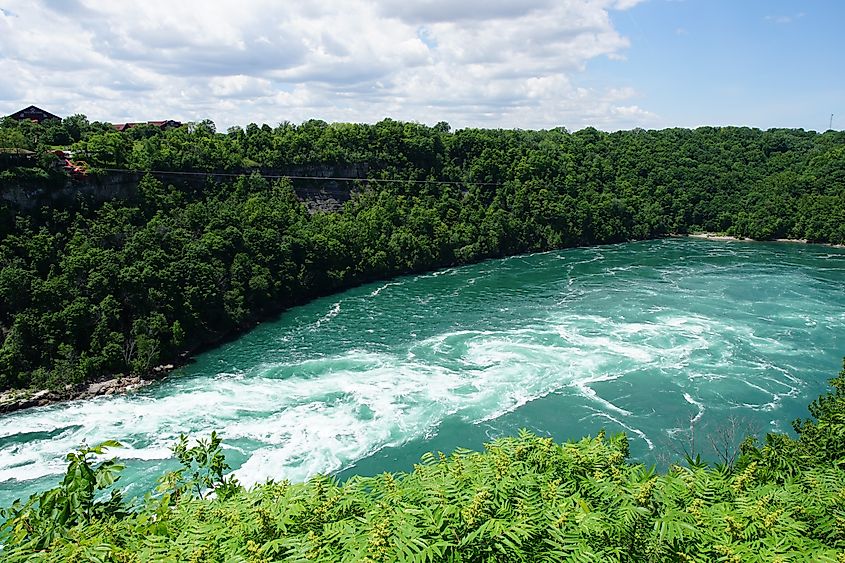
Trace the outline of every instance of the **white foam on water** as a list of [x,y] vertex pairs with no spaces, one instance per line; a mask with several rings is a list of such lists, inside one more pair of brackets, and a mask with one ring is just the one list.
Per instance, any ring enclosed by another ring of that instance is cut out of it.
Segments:
[[583,382],[577,382],[575,386],[583,396],[602,405],[607,409],[629,417],[632,413],[615,405],[611,402],[599,396],[590,386]]
[[382,291],[392,286],[399,286],[404,285],[400,282],[388,282],[374,290],[370,294],[371,297],[375,297],[379,295]]
[[428,278],[434,278],[445,275],[455,275],[460,270],[456,268],[447,268],[445,269],[439,270],[426,274],[419,275],[414,278],[416,280],[420,280]]
[[[290,388],[276,394],[282,402],[275,414],[249,421],[236,421],[223,431],[224,438],[247,438],[264,443],[236,473],[243,483],[256,483],[268,478],[302,479],[319,472],[332,471],[348,465],[385,447],[399,445],[409,440],[430,434],[445,417],[454,414],[475,421],[480,413],[511,411],[537,395],[534,389],[527,391],[516,385],[519,375],[507,369],[465,370],[455,372],[435,365],[401,362],[389,356],[378,356],[379,365],[372,366],[373,355],[357,353],[367,369],[333,370],[318,378],[308,379],[292,378],[279,383]],[[345,357],[344,364],[354,363],[356,358]]]
[[773,400],[771,402],[760,405],[760,407],[766,410],[774,408],[775,404],[779,399],[778,394],[771,391],[746,379],[741,382],[750,387],[759,391],[764,394],[771,396]]
[[330,321],[339,314],[341,310],[341,306],[340,302],[336,302],[331,306],[330,310],[313,325],[312,330],[316,330],[323,324]]
[[698,411],[696,415],[690,420],[690,424],[692,425],[699,421],[703,416],[705,412],[706,408],[704,404],[700,402],[695,400],[689,393],[685,392],[683,394],[684,399],[689,403],[697,407]]
[[711,324],[707,319],[697,316],[691,316],[687,317],[668,317],[662,320],[667,326],[675,328],[680,328],[687,332],[697,335],[707,332]]
[[687,432],[689,432],[689,428],[673,427],[675,428],[670,428],[665,430],[665,432],[669,438],[674,438],[677,434]]
[[[124,443],[124,448],[112,448],[106,457],[143,460],[164,459],[170,457],[170,446],[179,434],[181,424],[173,417],[187,414],[183,409],[173,408],[173,400],[162,400],[162,404],[154,404],[147,400],[134,401],[127,397],[115,397],[18,412],[1,419],[4,426],[13,427],[24,433],[68,426],[68,430],[49,438],[28,440],[25,444],[6,443],[0,447],[0,482],[9,480],[26,481],[49,475],[63,473],[65,468],[64,456],[83,444],[95,445],[111,438]],[[192,402],[183,397],[176,400],[186,405]],[[147,442],[152,437],[153,441],[141,446],[135,445]]]
[[[0,483],[13,482],[23,482],[37,479],[42,477],[64,473],[66,468],[66,462],[63,454],[53,459],[47,460],[25,460],[10,466],[5,465],[6,461],[0,457],[0,462],[4,465],[0,471]],[[65,455],[68,452],[60,452]]]
[[780,393],[775,393],[782,398],[790,397],[794,397],[798,395],[800,390],[798,386],[792,385],[783,381],[767,376],[763,376],[761,379],[772,383],[779,386],[786,387],[787,391]]
[[630,322],[619,325],[615,329],[613,333],[627,337],[633,335],[653,335],[660,334],[661,329],[660,326],[653,323],[645,322]]
[[625,266],[616,266],[608,268],[605,272],[611,275],[615,275],[619,272],[627,272],[640,267],[636,265],[627,265]]
[[[655,445],[644,431],[619,417],[633,417],[633,413],[600,396],[590,384],[623,378],[627,369],[637,369],[647,365],[675,368],[687,365],[692,352],[712,347],[711,339],[723,329],[719,323],[700,316],[670,317],[652,322],[616,322],[598,315],[567,316],[566,323],[515,328],[505,331],[460,330],[436,335],[412,346],[403,362],[384,356],[364,371],[333,371],[307,382],[298,379],[282,396],[318,397],[332,389],[343,391],[345,398],[328,405],[319,398],[314,404],[296,406],[253,425],[236,424],[228,428],[231,435],[263,440],[269,446],[258,449],[238,472],[244,482],[257,482],[269,477],[303,479],[315,473],[340,469],[387,446],[398,446],[411,439],[431,435],[444,417],[455,414],[472,423],[491,421],[529,402],[570,385],[596,405],[595,414],[612,421],[641,438],[650,450]],[[438,365],[438,357],[458,359],[464,367],[458,371]],[[699,409],[692,422],[700,420],[706,410],[703,404],[684,392],[685,400]],[[609,366],[619,366],[622,359],[628,367],[618,371],[604,371]],[[371,415],[366,420],[359,417],[363,407]],[[312,383],[318,387],[329,386],[321,392],[307,387]],[[428,359],[420,362],[418,357],[425,349]],[[349,388],[349,380],[357,381],[358,389]]]
[[[0,447],[0,478],[26,480],[63,471],[64,462],[53,463],[84,440],[90,444],[116,438],[129,446],[115,454],[128,459],[147,460],[169,458],[169,448],[183,430],[200,436],[216,428],[226,441],[245,439],[257,443],[249,458],[236,473],[245,484],[272,478],[302,479],[315,473],[337,470],[390,445],[397,445],[432,432],[443,419],[453,414],[472,422],[498,417],[563,385],[559,374],[548,373],[549,357],[527,370],[520,367],[530,358],[550,352],[545,347],[494,337],[491,332],[459,331],[431,339],[431,344],[453,341],[464,344],[457,351],[476,368],[455,370],[429,362],[355,350],[339,355],[280,365],[266,363],[246,377],[219,377],[211,384],[199,378],[183,383],[179,391],[159,399],[135,395],[67,405],[48,411],[29,411],[19,414],[14,425],[18,432],[35,428],[47,432],[73,423],[79,426],[55,439],[32,440],[23,448]],[[282,371],[289,377],[262,377]]]
[[410,350],[412,354],[416,350],[426,349],[429,348],[439,353],[444,352],[444,348],[452,346],[452,341],[462,342],[469,339],[461,337],[469,337],[488,336],[496,333],[489,331],[467,330],[458,330],[451,332],[438,334],[411,345]]
[[594,411],[594,416],[604,418],[613,422],[632,433],[640,437],[646,444],[649,450],[654,450],[654,445],[651,439],[641,430],[625,423],[605,412],[599,411]]

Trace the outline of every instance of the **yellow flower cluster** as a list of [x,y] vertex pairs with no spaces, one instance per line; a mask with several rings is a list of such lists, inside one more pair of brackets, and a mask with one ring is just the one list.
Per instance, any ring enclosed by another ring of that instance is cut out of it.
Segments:
[[469,506],[465,507],[461,512],[464,521],[470,528],[474,527],[477,522],[484,517],[486,513],[485,507],[486,503],[493,497],[487,489],[483,489],[475,494]]
[[745,489],[747,485],[753,481],[757,467],[757,462],[752,462],[738,475],[736,477],[731,487],[734,492],[738,494]]
[[651,498],[652,493],[657,479],[653,478],[644,483],[635,497],[635,501],[641,506],[643,506],[648,503]]

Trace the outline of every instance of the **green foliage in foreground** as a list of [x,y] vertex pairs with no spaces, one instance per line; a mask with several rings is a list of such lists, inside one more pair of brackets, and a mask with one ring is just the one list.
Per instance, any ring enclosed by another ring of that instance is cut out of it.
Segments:
[[628,443],[624,433],[607,439],[604,434],[561,445],[527,433],[491,442],[482,454],[461,449],[450,456],[427,454],[411,473],[351,479],[342,484],[322,475],[302,484],[270,482],[247,491],[223,476],[226,469],[216,435],[189,449],[184,437],[175,448],[185,468],[162,478],[162,490],[131,510],[114,497],[106,501],[95,501],[91,492],[108,486],[114,466],[110,460],[93,467],[89,448],[71,456],[68,474],[61,486],[8,511],[2,533],[5,561],[463,561],[845,561],[845,368],[832,382],[834,391],[814,402],[810,409],[816,420],[795,421],[798,438],[770,434],[762,447],[746,439],[736,465],[711,467],[691,459],[662,473],[627,461]]

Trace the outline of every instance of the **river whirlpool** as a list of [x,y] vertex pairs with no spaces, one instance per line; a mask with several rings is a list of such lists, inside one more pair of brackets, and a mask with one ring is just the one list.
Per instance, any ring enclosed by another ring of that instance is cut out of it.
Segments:
[[64,454],[80,445],[116,439],[125,446],[112,452],[128,464],[120,482],[131,497],[150,489],[162,472],[176,467],[169,449],[182,431],[199,438],[216,429],[224,440],[227,458],[241,482],[249,485],[269,479],[303,480],[319,472],[346,475],[410,470],[423,452],[478,447],[495,437],[516,434],[521,428],[562,441],[605,430],[628,432],[633,459],[662,464],[690,446],[693,433],[702,445],[731,419],[756,432],[789,431],[791,419],[807,416],[806,405],[826,389],[826,382],[840,370],[845,348],[845,250],[811,245],[669,239],[519,256],[363,286],[292,309],[229,344],[202,355],[164,381],[132,394],[65,403],[0,416],[0,506],[55,484],[65,468]]

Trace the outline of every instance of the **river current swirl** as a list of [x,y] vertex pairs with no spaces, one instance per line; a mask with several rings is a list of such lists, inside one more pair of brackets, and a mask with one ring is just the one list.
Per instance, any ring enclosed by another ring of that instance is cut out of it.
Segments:
[[203,355],[162,382],[132,394],[33,409],[0,417],[0,506],[56,483],[64,468],[64,454],[81,444],[117,438],[125,447],[113,452],[128,463],[121,482],[131,495],[149,489],[161,472],[174,467],[169,448],[182,431],[201,437],[216,429],[225,439],[227,458],[245,485],[272,479],[303,480],[319,471],[341,475],[408,470],[424,451],[478,448],[492,438],[527,429],[563,441],[605,429],[629,433],[633,458],[655,464],[689,444],[690,427],[699,437],[715,433],[732,416],[758,431],[788,431],[790,420],[807,415],[806,407],[840,368],[845,349],[845,250],[820,246],[670,239],[520,256],[363,286],[291,310],[234,341]]

